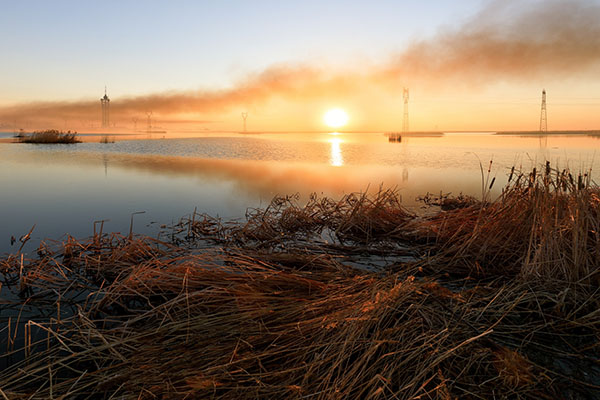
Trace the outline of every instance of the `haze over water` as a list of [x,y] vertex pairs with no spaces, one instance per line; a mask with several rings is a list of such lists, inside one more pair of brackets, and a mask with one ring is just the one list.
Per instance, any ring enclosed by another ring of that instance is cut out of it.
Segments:
[[593,167],[600,138],[592,136],[504,136],[488,134],[446,134],[441,137],[418,137],[404,136],[400,142],[393,142],[383,133],[333,133],[267,134],[255,135],[215,133],[172,139],[128,139],[102,145],[95,136],[90,142],[73,145],[47,145],[0,143],[0,181],[2,185],[0,215],[0,252],[16,251],[18,243],[10,247],[10,236],[22,236],[35,224],[31,249],[42,239],[64,239],[67,233],[78,238],[92,235],[94,221],[105,220],[104,231],[128,233],[131,212],[147,211],[134,217],[134,232],[157,235],[161,225],[168,225],[195,211],[227,219],[243,217],[248,207],[266,206],[274,196],[300,194],[300,204],[312,193],[338,198],[352,192],[377,191],[380,185],[398,190],[406,207],[418,212],[422,204],[415,199],[427,193],[462,193],[481,198],[482,182],[481,167],[485,175],[492,160],[490,178],[497,178],[492,191],[496,196],[507,180],[508,172],[513,165],[526,171],[547,161],[561,168],[568,166],[575,172],[592,168],[592,175],[598,182],[598,173]]

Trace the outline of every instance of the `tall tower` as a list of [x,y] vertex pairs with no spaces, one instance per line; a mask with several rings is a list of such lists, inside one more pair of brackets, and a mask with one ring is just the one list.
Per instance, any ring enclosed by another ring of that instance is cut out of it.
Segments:
[[540,125],[539,129],[541,133],[547,133],[547,119],[546,98],[546,93],[545,88],[542,92],[541,112],[540,119]]
[[153,112],[151,111],[147,112],[146,111],[147,117],[147,132],[150,133],[152,129],[152,122],[151,118],[153,114]]
[[407,88],[403,88],[404,109],[403,116],[403,126],[402,131],[404,132],[408,132],[409,130],[409,124],[408,107],[409,93],[409,89]]
[[107,129],[110,125],[109,120],[109,108],[110,100],[107,94],[106,89],[106,85],[105,87],[105,92],[104,96],[100,99],[101,103],[102,111],[102,127]]
[[248,116],[248,112],[242,112],[243,124],[243,131],[246,132],[247,132],[247,125],[246,121]]

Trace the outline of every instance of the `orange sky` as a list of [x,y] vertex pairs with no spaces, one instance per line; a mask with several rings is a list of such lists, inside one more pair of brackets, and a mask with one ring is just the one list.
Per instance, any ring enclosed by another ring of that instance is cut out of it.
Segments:
[[[582,0],[568,2],[550,1],[540,7],[502,7],[500,2],[491,2],[462,25],[442,29],[436,35],[418,39],[380,62],[348,62],[345,67],[321,65],[310,61],[301,61],[274,65],[246,77],[227,87],[111,98],[111,131],[131,131],[137,118],[137,129],[146,129],[146,112],[152,111],[153,124],[169,131],[186,130],[242,130],[241,112],[248,112],[248,130],[253,131],[301,131],[328,130],[321,119],[325,111],[338,106],[348,112],[350,120],[344,130],[355,131],[400,130],[402,125],[402,87],[410,88],[409,114],[411,130],[532,130],[538,129],[541,94],[543,87],[548,91],[548,129],[600,129],[600,80],[597,73],[600,63],[600,5]],[[53,128],[92,131],[100,128],[100,106],[99,97],[80,101],[61,101],[6,104],[0,109],[0,128]]]

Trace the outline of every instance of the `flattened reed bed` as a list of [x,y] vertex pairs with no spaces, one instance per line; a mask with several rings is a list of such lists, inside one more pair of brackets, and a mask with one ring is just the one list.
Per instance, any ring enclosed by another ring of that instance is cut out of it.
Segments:
[[[276,198],[267,209],[249,211],[246,222],[228,223],[195,213],[173,229],[168,242],[141,236],[97,235],[85,241],[70,239],[61,244],[41,246],[36,257],[9,256],[1,260],[3,310],[23,311],[20,324],[11,320],[10,340],[2,344],[6,366],[0,373],[0,394],[9,398],[207,398],[234,399],[269,398],[365,399],[536,398],[597,398],[600,394],[598,247],[600,190],[587,176],[569,178],[569,172],[547,168],[542,174],[511,173],[510,183],[497,200],[464,204],[423,217],[404,211],[394,191],[381,191],[374,196],[351,195],[337,201],[313,197],[303,206],[293,197]],[[384,271],[351,268],[354,255],[377,255],[389,250]]]

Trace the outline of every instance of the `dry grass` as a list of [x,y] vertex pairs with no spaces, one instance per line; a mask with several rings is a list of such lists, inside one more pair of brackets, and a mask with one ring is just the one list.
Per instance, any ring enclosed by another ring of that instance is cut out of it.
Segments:
[[77,133],[69,131],[65,133],[61,131],[55,130],[46,130],[42,131],[36,131],[30,134],[18,138],[21,143],[51,144],[66,144],[79,143],[80,141],[77,137]]
[[[599,348],[600,300],[597,276],[599,189],[588,177],[570,179],[567,171],[550,171],[533,175],[515,173],[499,200],[471,203],[423,218],[403,210],[394,191],[381,191],[373,196],[352,195],[336,201],[314,197],[301,206],[294,197],[278,198],[265,210],[250,210],[245,223],[226,223],[196,212],[172,231],[169,243],[145,237],[98,234],[86,241],[71,239],[55,246],[41,246],[36,257],[9,256],[1,260],[3,309],[14,314],[2,335],[7,338],[0,381],[1,394],[9,398],[215,398],[219,399],[306,398],[314,399],[597,398],[600,394]],[[386,251],[386,269],[372,272],[352,266],[356,255],[375,257]],[[409,246],[413,258],[403,258]]]
[[600,255],[600,189],[591,181],[589,171],[574,176],[567,170],[554,170],[547,164],[541,172],[535,169],[528,174],[512,170],[509,179],[510,183],[497,201],[480,203],[438,214],[426,222],[426,226],[434,233],[439,249],[436,268],[440,265],[449,265],[452,271],[462,268],[471,273],[486,276],[492,275],[515,276],[561,280],[567,283],[599,284],[598,266]]

